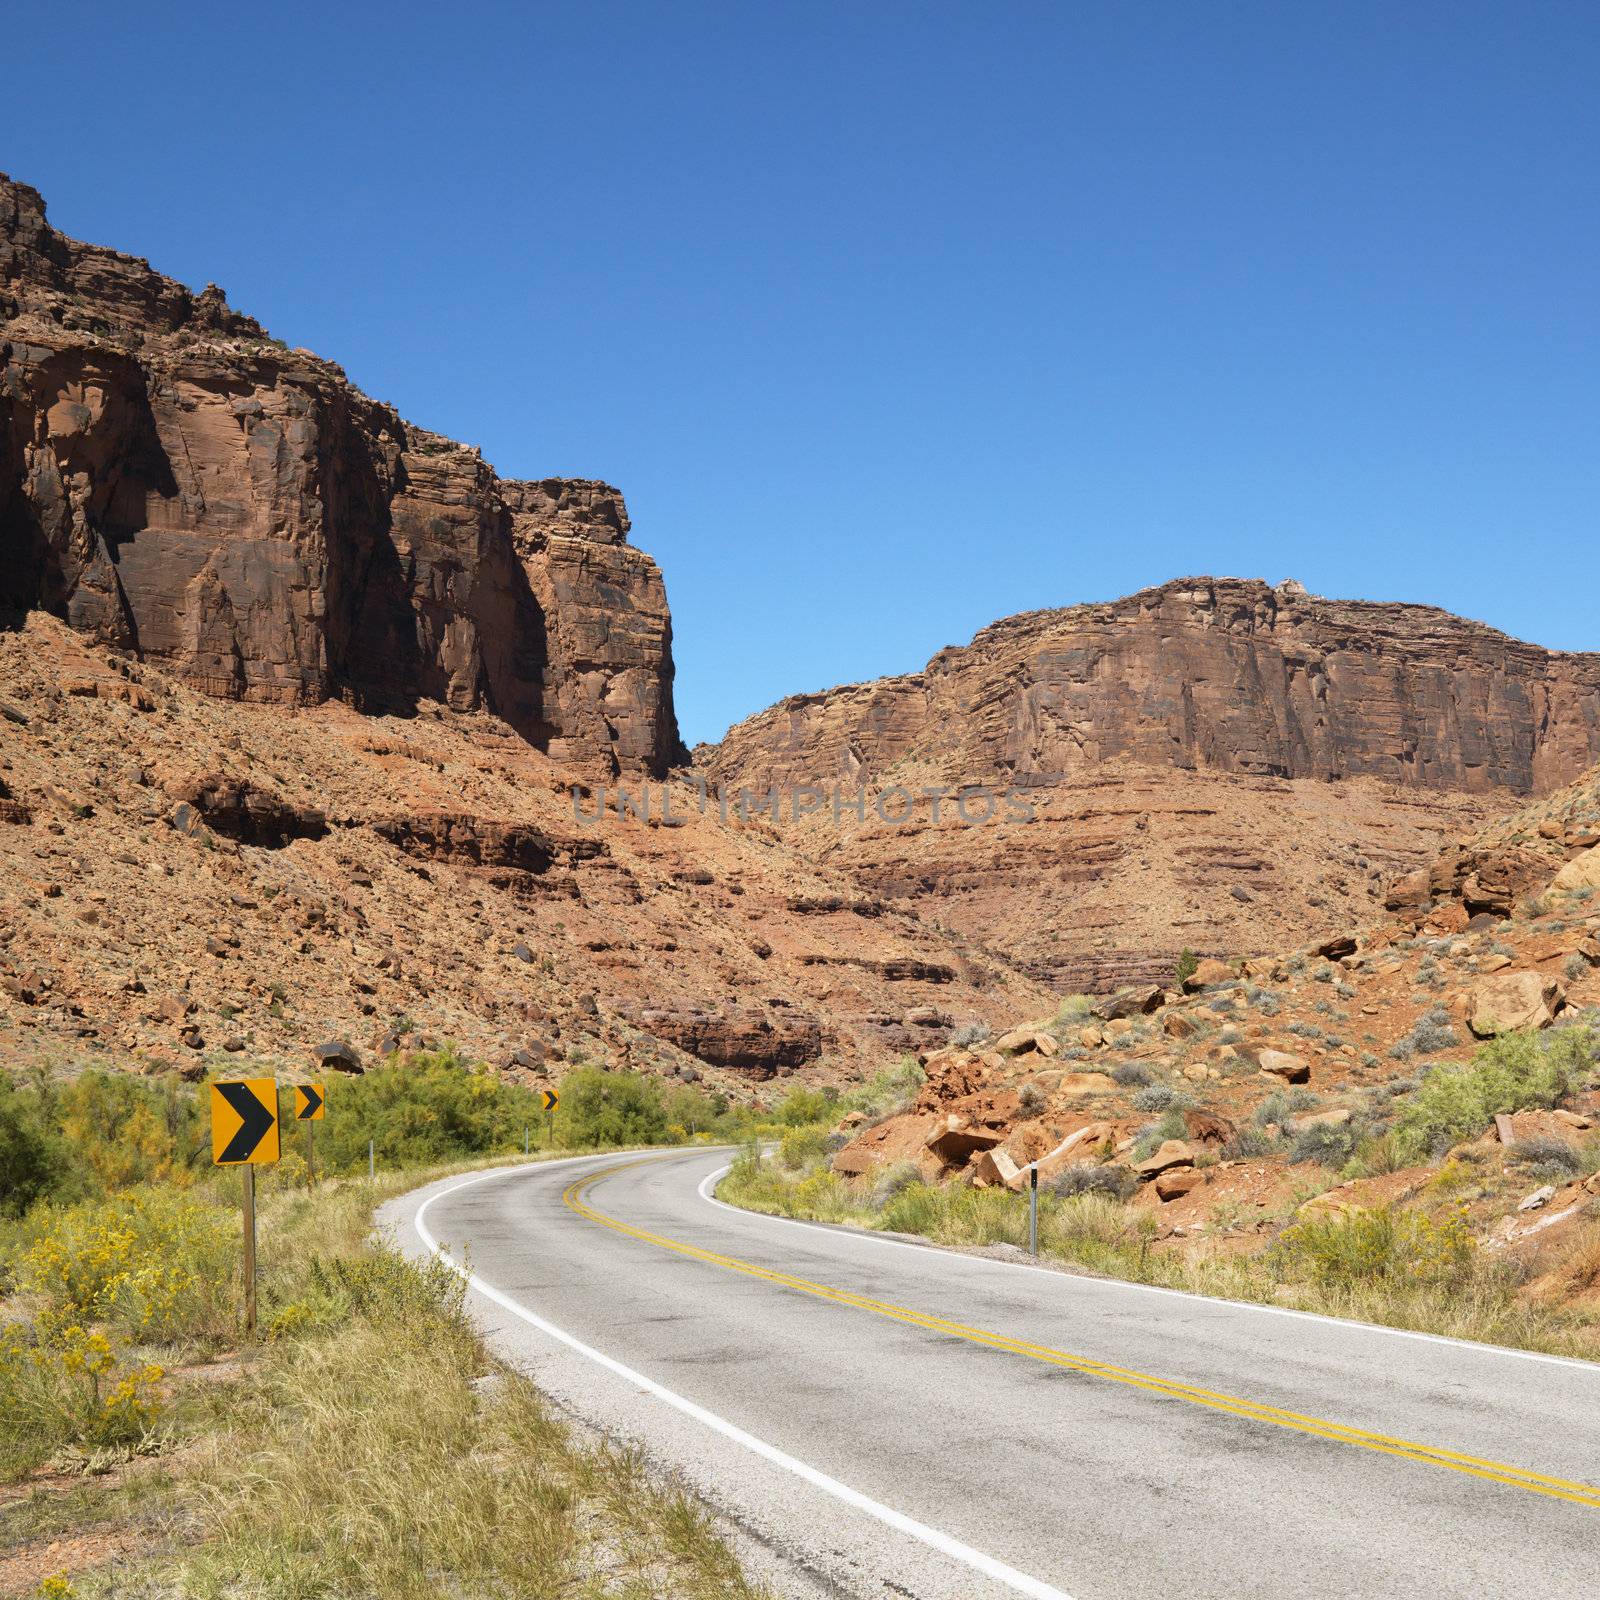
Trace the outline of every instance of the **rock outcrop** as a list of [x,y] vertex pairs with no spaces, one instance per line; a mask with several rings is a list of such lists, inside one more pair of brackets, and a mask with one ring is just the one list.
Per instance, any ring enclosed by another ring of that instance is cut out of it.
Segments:
[[338,365],[281,345],[210,286],[197,295],[134,258],[66,238],[49,226],[39,194],[0,176],[0,609],[48,609],[100,642],[133,652],[212,696],[297,706],[340,697],[366,710],[407,710],[421,700],[495,713],[556,759],[601,770],[662,773],[680,755],[672,695],[671,628],[664,587],[655,562],[627,542],[629,519],[616,489],[588,480],[502,481],[474,450],[412,425],[350,384]]
[[1570,781],[1600,758],[1600,655],[1551,652],[1431,607],[1323,599],[1292,583],[1190,577],[1113,602],[1019,615],[986,627],[966,647],[942,650],[918,673],[787,699],[734,728],[702,762],[721,781],[751,785],[877,782],[896,762],[927,761],[954,782],[1052,784],[1123,762],[1148,767],[1328,781],[1364,777],[1432,791],[1537,793]]

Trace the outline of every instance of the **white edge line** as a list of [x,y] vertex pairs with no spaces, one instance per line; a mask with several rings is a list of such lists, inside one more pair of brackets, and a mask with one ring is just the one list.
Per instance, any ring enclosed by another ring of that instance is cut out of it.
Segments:
[[[413,1226],[424,1247],[465,1280],[469,1287],[536,1329],[747,1450],[861,1512],[1033,1600],[1073,1600],[1065,1592],[1028,1575],[933,1528],[880,1503],[756,1437],[701,1406],[588,1345],[544,1319],[462,1266],[440,1246],[423,1220],[432,1202],[490,1178],[507,1176],[503,1171],[465,1180],[424,1200],[414,1213]],[[513,1168],[512,1173],[539,1169]]]
[[698,1189],[700,1197],[716,1207],[758,1220],[807,1229],[815,1235],[849,1238],[874,1245],[918,1251],[975,1266],[1045,1274],[1053,1279],[1178,1298],[1203,1305],[1308,1320],[1350,1331],[1380,1334],[1446,1346],[1483,1355],[1508,1357],[1577,1369],[1600,1376],[1600,1363],[1462,1339],[1250,1301],[1235,1300],[1180,1289],[1035,1266],[1028,1263],[974,1256],[933,1243],[921,1244],[894,1239],[847,1225],[831,1225],[750,1210],[720,1200],[708,1190],[732,1168],[726,1165],[704,1178]]

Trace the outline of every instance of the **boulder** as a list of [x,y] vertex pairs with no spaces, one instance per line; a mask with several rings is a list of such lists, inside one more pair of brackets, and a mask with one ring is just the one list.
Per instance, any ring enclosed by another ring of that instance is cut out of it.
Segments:
[[1165,1015],[1163,1021],[1163,1031],[1170,1037],[1180,1040],[1191,1037],[1198,1031],[1199,1025],[1192,1015],[1186,1012],[1171,1009]]
[[331,1039],[315,1047],[312,1052],[313,1060],[319,1067],[354,1074],[363,1072],[364,1068],[359,1054],[351,1044],[343,1040]]
[[1058,1041],[1048,1031],[1030,1026],[1019,1026],[1004,1034],[993,1047],[1003,1054],[1017,1054],[1033,1052],[1049,1057],[1055,1056],[1059,1049]]
[[1600,844],[1588,849],[1564,865],[1555,876],[1551,887],[1565,891],[1600,888]]
[[1203,1146],[1220,1147],[1227,1144],[1236,1137],[1237,1129],[1229,1119],[1213,1112],[1196,1108],[1184,1110],[1183,1117],[1187,1139],[1190,1143]]
[[1090,1159],[1111,1139],[1113,1130],[1109,1123],[1097,1121],[1088,1124],[1069,1135],[1059,1144],[1038,1160],[1041,1183],[1052,1181],[1067,1165]]
[[1231,983],[1237,980],[1238,974],[1232,966],[1214,958],[1201,958],[1193,972],[1184,978],[1182,986],[1186,992],[1193,993],[1210,986]]
[[1026,1185],[1026,1170],[1018,1167],[1015,1161],[1002,1145],[978,1153],[969,1165],[970,1180],[974,1186],[1018,1188]]
[[1499,973],[1478,979],[1472,987],[1469,1026],[1476,1037],[1486,1038],[1521,1029],[1541,1029],[1549,1026],[1564,1000],[1562,988],[1556,979],[1540,973],[1522,971]]
[[1301,1057],[1291,1053],[1265,1047],[1258,1054],[1258,1065],[1262,1071],[1290,1083],[1304,1083],[1309,1081],[1311,1074],[1310,1065]]
[[1184,1140],[1170,1139],[1163,1142],[1153,1154],[1135,1165],[1133,1171],[1145,1177],[1151,1177],[1174,1168],[1193,1165],[1195,1151]]
[[1126,988],[1107,998],[1097,1002],[1094,1008],[1095,1014],[1104,1021],[1123,1019],[1152,1012],[1162,1004],[1163,992],[1160,986],[1151,984]]
[[1339,960],[1356,952],[1357,948],[1357,939],[1352,935],[1346,934],[1333,937],[1315,947],[1315,954],[1329,960]]
[[926,1148],[948,1166],[961,1166],[975,1153],[991,1149],[1003,1143],[1004,1135],[993,1129],[969,1126],[959,1116],[951,1115],[938,1124],[925,1140]]
[[1191,1166],[1170,1168],[1157,1174],[1153,1181],[1153,1188],[1159,1199],[1166,1201],[1176,1199],[1205,1183],[1205,1173]]
[[871,1172],[877,1164],[871,1152],[865,1149],[859,1144],[852,1144],[837,1152],[832,1158],[831,1167],[836,1174],[843,1176],[862,1176]]

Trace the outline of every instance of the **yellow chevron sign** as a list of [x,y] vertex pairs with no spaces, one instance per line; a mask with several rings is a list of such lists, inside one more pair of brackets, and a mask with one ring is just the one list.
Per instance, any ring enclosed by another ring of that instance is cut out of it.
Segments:
[[296,1120],[311,1121],[324,1119],[326,1106],[326,1090],[323,1086],[296,1084],[294,1088],[294,1116]]
[[211,1104],[214,1165],[275,1164],[281,1157],[276,1079],[270,1078],[222,1081],[211,1084]]

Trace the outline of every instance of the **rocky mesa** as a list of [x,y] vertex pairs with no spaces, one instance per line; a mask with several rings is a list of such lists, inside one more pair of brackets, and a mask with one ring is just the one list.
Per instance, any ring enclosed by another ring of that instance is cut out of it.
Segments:
[[604,770],[661,773],[677,758],[670,620],[661,574],[651,558],[628,543],[629,517],[615,488],[588,480],[505,481],[472,449],[410,424],[351,384],[337,365],[274,340],[212,285],[197,295],[130,256],[67,238],[50,226],[39,193],[0,174],[0,608],[49,610],[100,643],[128,650],[207,694],[248,702],[306,706],[335,697],[372,711],[408,710],[423,700],[494,713],[555,759]]

